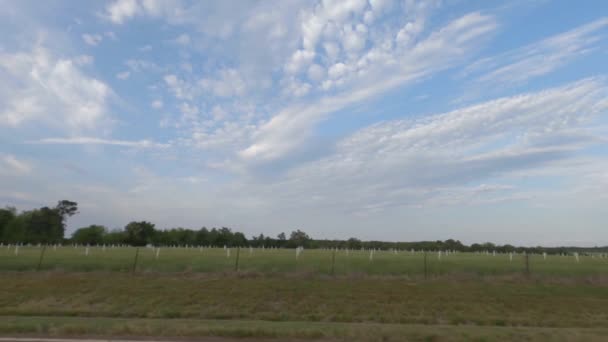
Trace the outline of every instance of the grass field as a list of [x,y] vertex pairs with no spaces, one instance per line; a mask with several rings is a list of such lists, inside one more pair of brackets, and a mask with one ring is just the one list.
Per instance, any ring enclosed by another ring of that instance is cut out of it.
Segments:
[[[369,251],[348,251],[342,250],[335,252],[327,250],[304,250],[297,259],[294,249],[232,249],[228,252],[222,248],[161,248],[157,255],[157,250],[153,248],[140,248],[138,252],[134,247],[112,248],[90,247],[87,256],[86,247],[47,247],[40,262],[42,247],[20,247],[15,254],[15,247],[3,246],[0,250],[0,271],[25,271],[36,270],[40,264],[40,270],[87,271],[117,271],[130,272],[135,268],[139,272],[209,272],[213,273],[235,271],[238,257],[238,270],[243,272],[270,273],[305,273],[342,275],[347,274],[392,275],[422,275],[425,271],[424,253],[420,252],[400,251],[396,253],[389,251],[375,251],[371,261]],[[512,260],[508,254],[477,254],[471,253],[439,254],[428,252],[426,259],[426,270],[429,275],[462,274],[495,275],[525,273],[526,269],[525,255],[514,254]],[[608,259],[600,256],[581,256],[578,261],[572,256],[549,255],[545,258],[541,255],[529,255],[529,272],[538,275],[561,276],[601,276],[608,275]]]
[[210,336],[288,339],[319,339],[387,341],[417,340],[457,341],[524,340],[602,341],[608,332],[608,279],[565,278],[553,277],[530,278],[507,276],[459,277],[443,275],[429,280],[381,276],[261,275],[213,274],[140,274],[92,272],[83,273],[41,272],[3,272],[0,287],[0,335],[39,334],[59,336]]
[[554,256],[530,255],[527,275],[525,255],[483,254],[462,253],[448,254],[428,253],[425,258],[428,277],[424,277],[425,259],[424,253],[376,251],[370,261],[370,251],[348,251],[306,250],[296,259],[295,250],[279,249],[230,249],[230,256],[223,248],[161,248],[157,258],[157,250],[150,248],[112,248],[90,247],[87,254],[85,247],[49,247],[43,253],[40,247],[20,247],[16,254],[14,247],[0,249],[0,335],[10,335],[176,337],[218,336],[257,341],[268,339],[287,340],[315,339],[377,341],[490,341],[494,340],[585,341],[604,341],[608,330],[608,259],[597,256]]

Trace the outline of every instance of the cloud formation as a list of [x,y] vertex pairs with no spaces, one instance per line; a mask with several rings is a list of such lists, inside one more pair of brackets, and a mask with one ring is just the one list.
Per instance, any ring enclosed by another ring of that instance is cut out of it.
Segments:
[[111,88],[102,81],[88,75],[80,68],[81,58],[59,58],[46,48],[42,46],[35,46],[31,51],[21,51],[12,53],[0,52],[0,71],[5,84],[0,90],[0,124],[16,127],[29,122],[42,121],[57,127],[65,126],[68,130],[78,131],[94,128],[106,118],[108,105],[112,92]]
[[[98,223],[118,227],[133,219],[153,220],[160,226],[227,225],[251,233],[271,234],[299,228],[319,237],[351,237],[387,239],[500,239],[504,242],[559,242],[578,237],[568,228],[575,226],[598,241],[608,241],[604,227],[607,183],[608,90],[606,62],[608,19],[594,5],[576,9],[567,21],[554,19],[572,4],[514,3],[507,8],[488,2],[466,4],[456,1],[377,0],[194,1],[190,0],[115,0],[91,4],[72,2],[44,6],[25,0],[0,9],[0,27],[7,36],[0,46],[0,200],[26,208],[55,202],[59,196],[76,200],[84,209],[71,225]],[[532,25],[530,19],[543,12],[543,25]],[[43,164],[45,172],[33,172]]]

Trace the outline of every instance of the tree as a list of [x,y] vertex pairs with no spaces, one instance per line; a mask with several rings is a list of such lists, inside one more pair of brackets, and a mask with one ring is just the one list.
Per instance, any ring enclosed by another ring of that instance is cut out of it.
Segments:
[[209,243],[209,231],[206,227],[202,227],[197,233],[196,231],[196,244],[199,245],[208,245]]
[[58,212],[64,223],[67,219],[67,218],[72,216],[78,213],[78,211],[77,202],[73,202],[68,200],[60,200],[62,201],[58,201],[58,203],[56,207],[55,208]]
[[291,236],[290,234],[289,245],[291,247],[297,247],[301,246],[304,247],[308,247],[308,242],[311,240],[309,236],[304,232],[300,230],[295,230],[297,231],[292,231]]
[[234,232],[231,244],[233,246],[241,247],[239,246],[246,246],[248,243],[246,238],[244,234],[240,232]]
[[0,209],[0,241],[4,241],[5,237],[4,235],[5,229],[12,220],[14,220],[17,215],[17,212],[15,208],[9,207],[7,207],[3,209]]
[[144,246],[153,242],[153,238],[155,233],[155,225],[149,222],[143,221],[138,222],[134,221],[125,226],[126,240],[127,243],[133,246]]
[[25,241],[26,231],[26,226],[31,216],[31,212],[25,212],[21,213],[11,220],[4,228],[3,236],[3,240],[8,243],[22,243]]
[[359,249],[362,247],[362,243],[359,239],[355,238],[349,238],[347,241],[347,247],[350,249]]
[[60,218],[61,228],[61,238],[58,242],[63,239],[68,218],[78,213],[78,206],[77,202],[66,200],[60,200],[57,204],[53,210],[58,214]]
[[2,240],[11,243],[57,243],[62,241],[64,233],[64,228],[62,224],[62,219],[57,210],[46,207],[41,208],[16,214],[16,210],[11,208],[0,211],[0,220],[2,236]]
[[22,242],[31,243],[57,243],[62,242],[64,235],[64,228],[62,216],[60,215],[58,210],[45,207],[31,211],[25,226],[25,240]]
[[103,244],[112,245],[127,243],[127,235],[125,231],[121,230],[114,230],[107,232],[103,237]]
[[104,243],[104,236],[108,230],[104,226],[96,225],[91,225],[91,226],[78,229],[72,234],[72,238],[73,242],[80,244],[99,245]]

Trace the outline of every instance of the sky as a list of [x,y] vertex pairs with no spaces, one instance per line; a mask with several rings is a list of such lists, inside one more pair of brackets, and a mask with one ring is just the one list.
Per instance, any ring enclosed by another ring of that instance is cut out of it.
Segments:
[[608,245],[608,1],[546,1],[372,0],[188,1],[184,0],[30,1],[0,0],[0,204],[27,210],[69,199],[79,203],[80,213],[69,220],[68,233],[92,223],[119,229],[132,220],[149,220],[161,228],[229,227],[251,236],[263,233],[270,236],[299,229],[316,238],[350,238],[401,241],[458,239],[466,243],[489,241],[522,245]]

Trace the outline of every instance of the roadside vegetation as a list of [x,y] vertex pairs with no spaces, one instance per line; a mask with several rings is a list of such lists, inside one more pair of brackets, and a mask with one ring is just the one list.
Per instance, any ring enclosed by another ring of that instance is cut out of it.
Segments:
[[471,338],[482,340],[597,340],[608,331],[608,279],[570,278],[479,277],[475,278],[444,276],[426,280],[401,277],[334,277],[305,275],[277,276],[211,274],[179,275],[100,273],[21,272],[2,274],[3,281],[0,285],[0,334],[10,334],[152,336],[230,336],[235,337],[370,340],[403,340],[403,335],[415,340],[464,341]]

